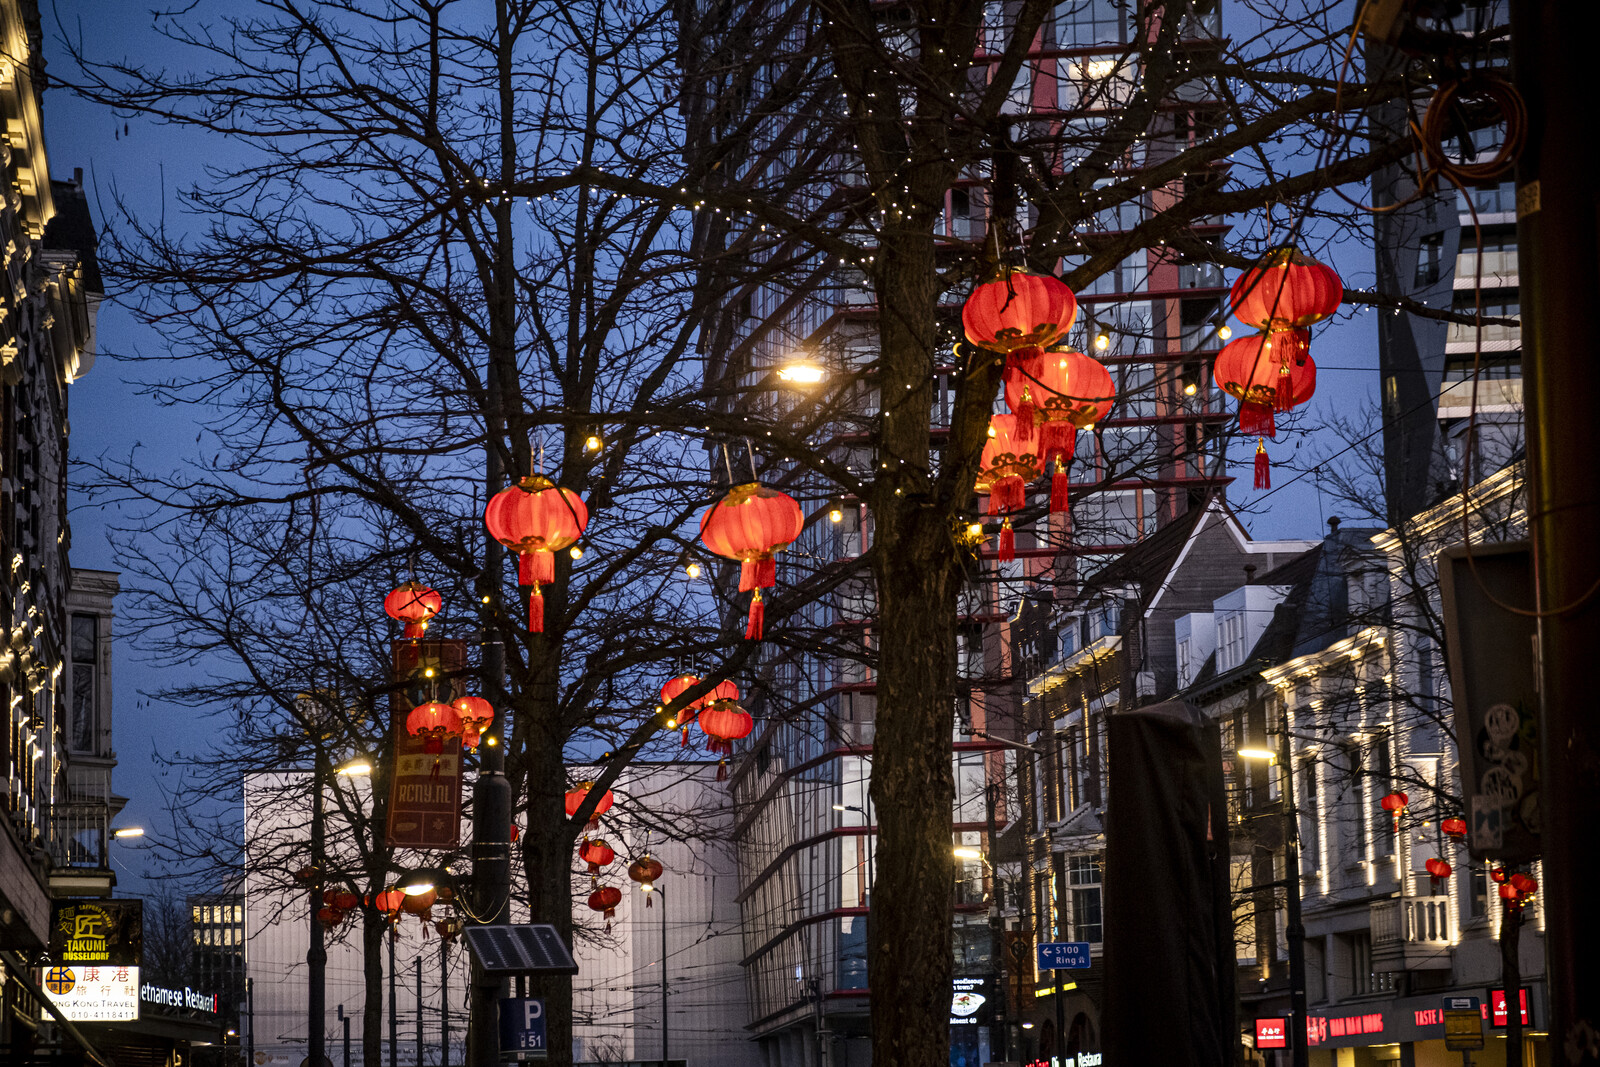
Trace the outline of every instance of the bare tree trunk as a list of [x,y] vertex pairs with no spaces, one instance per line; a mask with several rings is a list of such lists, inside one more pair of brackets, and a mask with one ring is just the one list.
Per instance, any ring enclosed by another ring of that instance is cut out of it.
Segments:
[[362,1028],[362,1067],[382,1067],[384,1010],[383,1005],[383,987],[384,971],[382,955],[384,937],[389,924],[375,907],[369,906],[362,909],[362,950],[364,989]]
[[882,310],[880,329],[882,348],[880,466],[874,503],[874,566],[878,597],[879,685],[871,790],[878,822],[878,855],[869,926],[869,959],[874,1061],[905,1067],[941,1067],[948,1062],[953,867],[951,823],[954,788],[952,761],[956,596],[962,575],[949,506],[942,506],[932,489],[930,436],[937,288],[931,227],[914,218],[884,241],[884,267],[877,281]]

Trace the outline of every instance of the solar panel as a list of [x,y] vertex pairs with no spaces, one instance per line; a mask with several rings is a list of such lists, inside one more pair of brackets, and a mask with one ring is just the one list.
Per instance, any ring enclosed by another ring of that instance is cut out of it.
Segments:
[[577,974],[579,969],[566,945],[552,924],[467,926],[464,932],[468,948],[473,958],[486,974],[521,975],[544,974]]

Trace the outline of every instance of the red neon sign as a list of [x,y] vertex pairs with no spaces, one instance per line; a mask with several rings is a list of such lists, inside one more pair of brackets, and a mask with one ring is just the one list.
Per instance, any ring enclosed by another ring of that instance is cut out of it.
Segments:
[[1256,1029],[1255,1048],[1260,1049],[1280,1049],[1288,1047],[1287,1036],[1287,1021],[1283,1018],[1256,1019]]
[[[1492,1013],[1492,1026],[1503,1027],[1507,1025],[1507,999],[1505,989],[1490,990],[1490,1005],[1489,1009]],[[1521,1024],[1526,1027],[1531,1024],[1529,1008],[1528,990],[1525,986],[1519,992]]]

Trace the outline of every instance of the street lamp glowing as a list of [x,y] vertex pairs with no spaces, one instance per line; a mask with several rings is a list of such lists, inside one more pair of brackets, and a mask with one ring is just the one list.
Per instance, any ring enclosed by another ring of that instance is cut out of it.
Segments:
[[1218,337],[1225,341],[1232,337],[1232,331],[1230,326],[1224,325],[1217,330]]
[[691,561],[685,568],[688,578],[693,579],[698,579],[702,573],[700,565],[696,562]]
[[402,885],[401,889],[404,894],[408,896],[421,896],[434,891],[435,887],[433,883],[424,881],[412,884]]
[[146,833],[143,827],[124,827],[113,830],[114,838],[123,839],[141,837]]
[[587,437],[585,444],[586,451],[597,452],[603,447],[603,439],[598,435],[592,434]]
[[1277,755],[1269,749],[1245,747],[1237,750],[1237,755],[1246,759],[1252,759],[1274,761]]
[[777,370],[777,375],[780,380],[798,385],[811,385],[820,383],[826,376],[826,371],[819,365],[806,361],[797,361],[785,365]]
[[836,524],[842,522],[843,516],[843,510],[839,507],[835,506],[830,510],[828,515],[829,521]]
[[373,770],[371,763],[364,759],[357,759],[336,768],[335,774],[349,776],[363,776],[370,775]]
[[1110,340],[1108,334],[1102,332],[1097,335],[1094,343],[1097,350],[1103,351],[1109,348]]
[[953,853],[956,857],[966,859],[981,859],[982,855],[981,851],[975,848],[954,848]]
[[1186,396],[1194,396],[1197,392],[1197,385],[1193,382],[1184,384],[1183,391]]
[[572,559],[577,560],[582,558],[583,554],[583,549],[579,546],[575,545],[570,548],[569,553]]

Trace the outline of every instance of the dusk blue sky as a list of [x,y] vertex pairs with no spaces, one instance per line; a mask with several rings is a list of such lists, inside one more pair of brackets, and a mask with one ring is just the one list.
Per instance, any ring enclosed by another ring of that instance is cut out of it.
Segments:
[[[75,168],[82,168],[96,222],[105,219],[104,203],[116,192],[145,214],[167,210],[169,220],[177,218],[170,192],[192,180],[201,165],[227,160],[227,143],[173,131],[137,118],[124,119],[56,88],[47,93],[44,108],[49,161],[55,177],[70,177]],[[140,465],[153,470],[175,467],[208,447],[191,412],[160,407],[140,390],[140,378],[152,370],[118,358],[120,353],[161,351],[161,335],[139,326],[125,308],[110,300],[100,308],[97,361],[92,371],[70,388],[71,449],[75,458],[136,456]],[[116,789],[130,799],[120,823],[143,826],[158,836],[167,820],[160,773],[151,756],[199,747],[204,724],[190,710],[162,704],[156,694],[173,679],[122,633],[114,651]],[[151,18],[143,3],[99,0],[45,0],[45,54],[54,72],[70,78],[60,41],[62,32],[81,34],[88,54],[105,59],[136,57],[146,64],[181,69],[182,60],[151,28]],[[1375,313],[1348,312],[1316,329],[1313,350],[1319,369],[1317,393],[1309,408],[1311,420],[1325,419],[1331,412],[1369,410],[1377,391]],[[1246,524],[1257,538],[1317,538],[1333,507],[1321,498],[1313,477],[1294,478],[1287,470],[1275,472],[1277,485],[1262,513],[1247,515]],[[107,529],[122,517],[116,509],[92,505],[76,490],[71,493],[74,566],[116,569]],[[1332,261],[1350,287],[1373,283],[1372,254],[1364,241],[1345,240]],[[1346,443],[1293,434],[1269,447],[1274,458],[1304,463],[1317,449],[1329,451]],[[123,892],[137,893],[146,888],[137,876],[143,857],[137,845],[117,844],[117,866]],[[1241,446],[1233,457],[1234,499],[1246,511],[1259,494],[1249,488],[1249,453]]]

